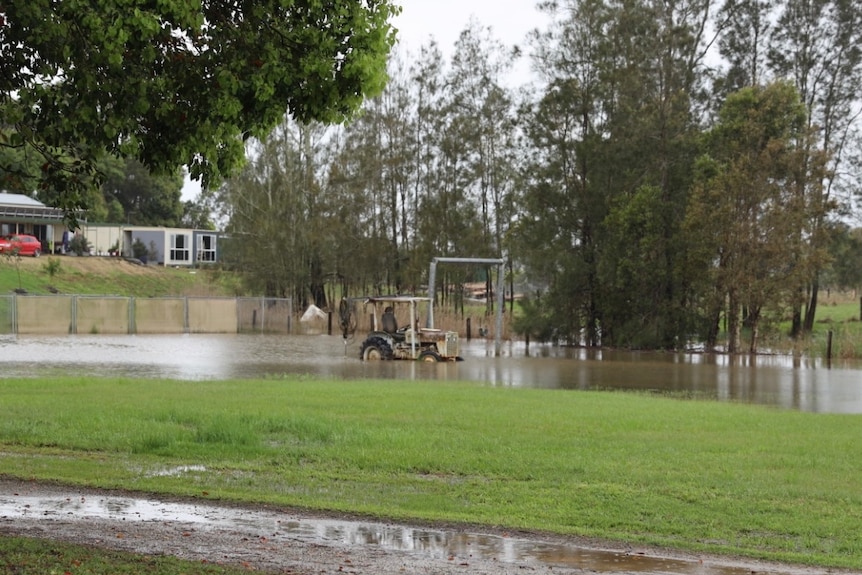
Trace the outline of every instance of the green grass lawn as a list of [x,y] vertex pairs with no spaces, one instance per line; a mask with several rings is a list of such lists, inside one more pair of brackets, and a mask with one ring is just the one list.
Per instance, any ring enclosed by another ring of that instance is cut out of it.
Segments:
[[232,575],[247,574],[250,570],[196,561],[185,561],[167,556],[140,555],[116,551],[111,551],[80,545],[73,545],[42,540],[14,537],[0,537],[0,572],[17,575],[135,575],[143,573],[165,575]]
[[[665,398],[631,393],[489,388],[473,384],[383,381],[333,381],[299,377],[280,380],[205,382],[118,379],[70,379],[0,380],[0,467],[10,476],[201,497],[354,512],[399,520],[440,520],[508,527],[838,567],[862,568],[862,426],[859,416],[801,413],[756,406]],[[169,476],[159,472],[185,465],[205,466],[206,470]]]

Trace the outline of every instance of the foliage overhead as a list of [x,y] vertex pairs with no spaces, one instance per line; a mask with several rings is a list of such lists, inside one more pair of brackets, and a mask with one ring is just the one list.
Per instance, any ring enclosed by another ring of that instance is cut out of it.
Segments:
[[[299,121],[341,122],[351,117],[366,96],[380,92],[386,83],[385,63],[396,33],[388,22],[399,10],[390,0],[335,0],[324,3],[308,0],[257,0],[239,3],[228,0],[96,1],[9,0],[0,9],[0,146],[35,150],[39,157],[38,189],[61,191],[57,206],[70,210],[85,206],[85,191],[99,180],[95,161],[106,152],[121,158],[136,158],[152,170],[171,172],[185,163],[206,188],[237,169],[244,159],[244,139],[264,136],[288,112]],[[21,163],[0,167],[3,172],[23,171]]]

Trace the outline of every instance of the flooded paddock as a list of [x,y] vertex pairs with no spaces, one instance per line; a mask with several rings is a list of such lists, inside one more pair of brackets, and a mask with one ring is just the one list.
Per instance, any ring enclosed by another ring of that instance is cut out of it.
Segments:
[[[276,378],[292,373],[335,378],[390,378],[429,381],[464,380],[484,385],[575,390],[616,389],[701,397],[818,412],[862,413],[862,380],[859,363],[833,363],[831,368],[819,361],[773,356],[731,358],[723,355],[615,352],[542,346],[507,343],[497,358],[493,341],[475,340],[462,345],[463,362],[437,364],[407,361],[363,362],[358,359],[359,341],[333,336],[244,335],[183,335],[94,336],[0,336],[0,378],[61,375],[160,378],[190,380]],[[139,528],[147,531],[129,538],[138,547],[151,537],[153,548],[164,553],[161,537],[203,546],[200,540],[175,534],[223,533],[232,554],[249,542],[265,541],[281,550],[301,544],[337,556],[345,550],[370,556],[394,555],[399,566],[409,557],[429,573],[428,566],[472,565],[478,561],[495,566],[493,572],[513,572],[523,569],[544,572],[584,572],[678,575],[740,575],[757,572],[795,575],[830,572],[824,570],[779,566],[757,567],[738,562],[710,561],[586,547],[559,538],[543,540],[367,521],[304,516],[264,509],[251,510],[200,502],[186,503],[142,496],[78,493],[73,488],[27,485],[26,491],[49,490],[44,493],[27,493],[8,482],[0,482],[0,528],[8,524],[20,529],[43,529],[55,534],[61,528],[72,532],[123,533]],[[193,465],[164,470],[164,474],[183,475],[207,471],[203,466]]]
[[219,335],[183,334],[175,335],[142,335],[0,336],[0,377],[49,376],[54,374],[186,379],[248,379],[298,374],[340,378],[387,378],[421,380],[464,380],[495,386],[588,390],[612,389],[634,390],[762,404],[813,412],[862,413],[862,363],[833,361],[830,367],[820,360],[779,356],[738,356],[645,352],[617,352],[533,345],[528,349],[520,342],[504,342],[501,356],[495,357],[493,340],[462,342],[462,362],[434,364],[407,361],[363,362],[358,359],[360,340],[322,335]]

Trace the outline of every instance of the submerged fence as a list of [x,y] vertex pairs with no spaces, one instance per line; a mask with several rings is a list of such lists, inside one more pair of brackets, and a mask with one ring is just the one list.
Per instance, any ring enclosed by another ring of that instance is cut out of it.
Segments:
[[53,335],[60,334],[160,334],[187,333],[293,333],[293,307],[291,298],[238,298],[182,297],[142,298],[111,296],[67,295],[0,295],[0,333]]

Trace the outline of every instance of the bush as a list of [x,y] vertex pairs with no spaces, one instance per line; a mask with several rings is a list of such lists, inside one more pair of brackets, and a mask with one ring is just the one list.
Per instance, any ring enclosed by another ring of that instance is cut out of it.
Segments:
[[132,256],[135,258],[140,260],[145,263],[147,262],[147,258],[149,254],[149,251],[146,245],[137,237],[132,244]]
[[70,243],[70,250],[78,256],[88,255],[90,254],[91,246],[88,240],[81,234],[76,234],[72,239]]
[[48,274],[50,278],[54,278],[61,270],[61,264],[59,260],[53,257],[48,259],[42,266],[44,271]]

